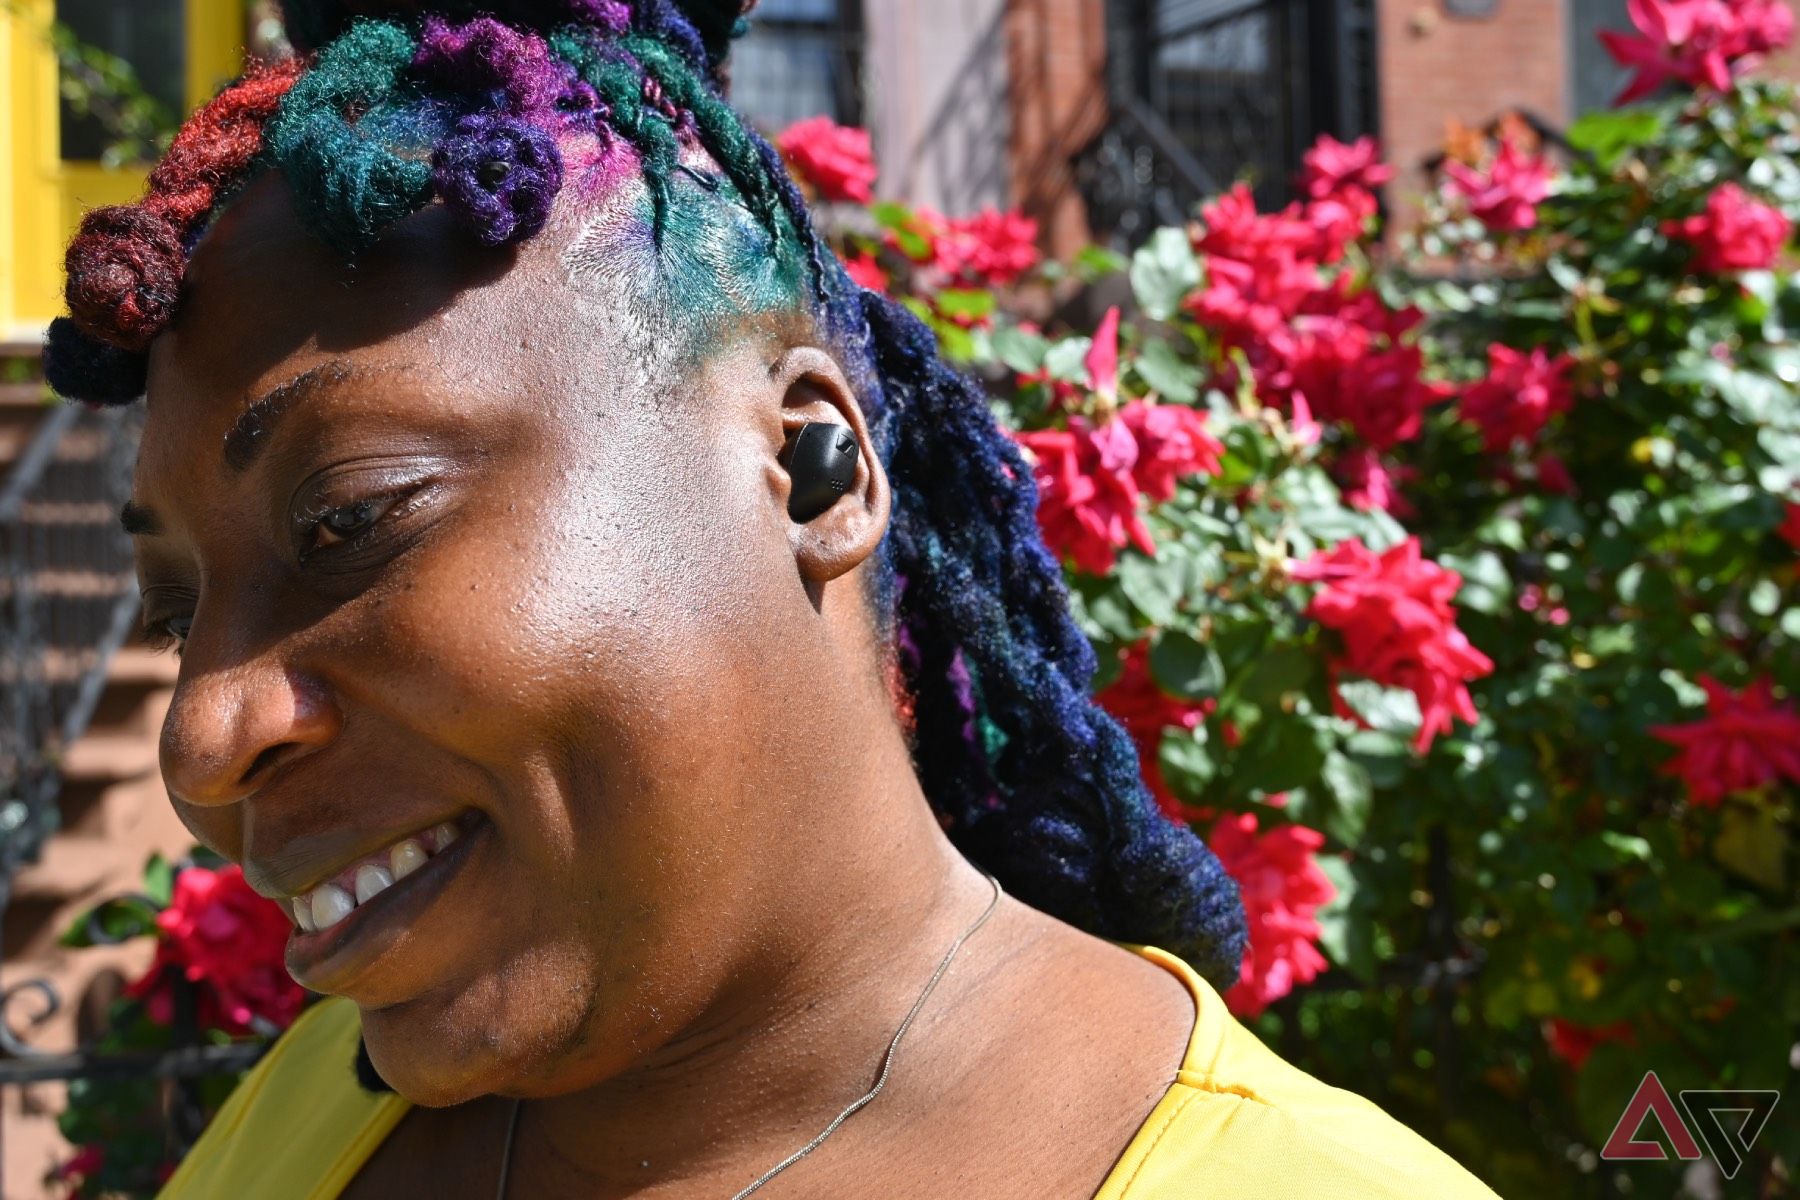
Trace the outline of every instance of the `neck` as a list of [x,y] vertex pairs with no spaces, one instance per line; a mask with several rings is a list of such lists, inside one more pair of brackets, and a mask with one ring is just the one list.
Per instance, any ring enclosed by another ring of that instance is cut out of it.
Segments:
[[[841,862],[809,884],[806,910],[785,914],[771,951],[742,976],[756,983],[723,998],[676,1036],[617,1076],[577,1092],[524,1102],[515,1138],[510,1195],[629,1195],[672,1184],[687,1194],[733,1195],[810,1141],[850,1103],[870,1091],[892,1038],[957,938],[979,918],[993,897],[992,885],[951,846],[932,815],[902,749],[902,771],[879,773],[893,784],[890,794],[856,814],[865,827],[851,845],[870,850],[865,861]],[[961,951],[922,1007],[893,1061],[891,1082],[866,1110],[878,1121],[881,1104],[931,1038],[953,1037],[963,1000],[993,968],[1007,939],[999,929],[1007,902],[1004,896],[992,917]],[[865,826],[873,813],[887,814],[886,828],[872,831]],[[868,1123],[861,1109],[846,1124]],[[920,1084],[915,1070],[905,1090]]]

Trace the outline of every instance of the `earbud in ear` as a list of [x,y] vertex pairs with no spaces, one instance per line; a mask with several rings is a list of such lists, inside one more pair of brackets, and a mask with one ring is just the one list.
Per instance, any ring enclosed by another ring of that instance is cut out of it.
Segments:
[[830,423],[814,422],[800,427],[788,435],[782,457],[793,484],[788,505],[789,516],[797,523],[806,523],[827,511],[854,483],[860,446],[853,432],[847,427]]

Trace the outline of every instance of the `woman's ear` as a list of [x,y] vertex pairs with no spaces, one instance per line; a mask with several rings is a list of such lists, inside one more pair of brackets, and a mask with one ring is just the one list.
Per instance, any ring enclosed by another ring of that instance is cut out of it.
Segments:
[[[816,347],[799,347],[786,351],[771,368],[772,384],[781,398],[779,439],[769,448],[776,461],[776,499],[789,526],[790,541],[800,573],[809,584],[822,584],[852,570],[875,553],[887,528],[891,505],[889,482],[872,442],[862,408],[841,368],[832,356]],[[795,487],[783,450],[805,425],[823,423],[845,428],[856,441],[855,477],[830,508],[802,523],[788,516],[788,502]]]

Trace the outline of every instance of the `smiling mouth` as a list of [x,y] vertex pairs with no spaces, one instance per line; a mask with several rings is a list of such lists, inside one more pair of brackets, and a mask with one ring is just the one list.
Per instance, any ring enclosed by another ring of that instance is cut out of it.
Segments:
[[364,942],[373,956],[380,953],[373,943],[392,940],[374,936],[385,929],[390,935],[400,933],[429,907],[491,827],[481,813],[473,810],[402,839],[343,868],[326,881],[283,903],[297,924],[289,945],[289,972],[306,976],[346,959],[369,957],[354,948]]
[[344,867],[328,880],[285,902],[302,934],[325,932],[340,923],[361,907],[420,870],[446,851],[480,822],[480,815],[472,810],[396,841],[391,845]]

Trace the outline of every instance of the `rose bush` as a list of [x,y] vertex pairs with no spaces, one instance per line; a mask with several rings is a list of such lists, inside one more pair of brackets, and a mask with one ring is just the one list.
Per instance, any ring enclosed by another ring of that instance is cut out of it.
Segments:
[[[1171,819],[1194,822],[1242,884],[1253,936],[1243,976],[1226,1001],[1304,1068],[1368,1094],[1465,1161],[1504,1195],[1683,1194],[1685,1163],[1604,1163],[1599,1151],[1646,1071],[1680,1088],[1780,1088],[1789,1077],[1800,1018],[1792,825],[1800,778],[1800,402],[1800,290],[1791,255],[1800,202],[1800,118],[1791,88],[1746,78],[1749,66],[1792,34],[1786,6],[1761,0],[1632,0],[1633,31],[1606,39],[1651,102],[1580,120],[1557,149],[1516,118],[1453,148],[1416,229],[1384,236],[1374,191],[1392,178],[1372,142],[1323,141],[1305,158],[1293,205],[1260,213],[1242,185],[1202,206],[1190,228],[1158,230],[1128,262],[1102,249],[1024,273],[956,274],[934,252],[943,219],[885,203],[837,235],[846,260],[934,324],[949,354],[988,376],[996,410],[1033,461],[1044,537],[1064,558],[1079,617],[1102,657],[1098,696],[1134,737],[1150,788]],[[1777,1195],[1800,1165],[1800,1118],[1778,1108],[1732,1183],[1747,1195]],[[1064,291],[1115,272],[1128,274],[1136,305],[1082,328],[1045,327]]]

